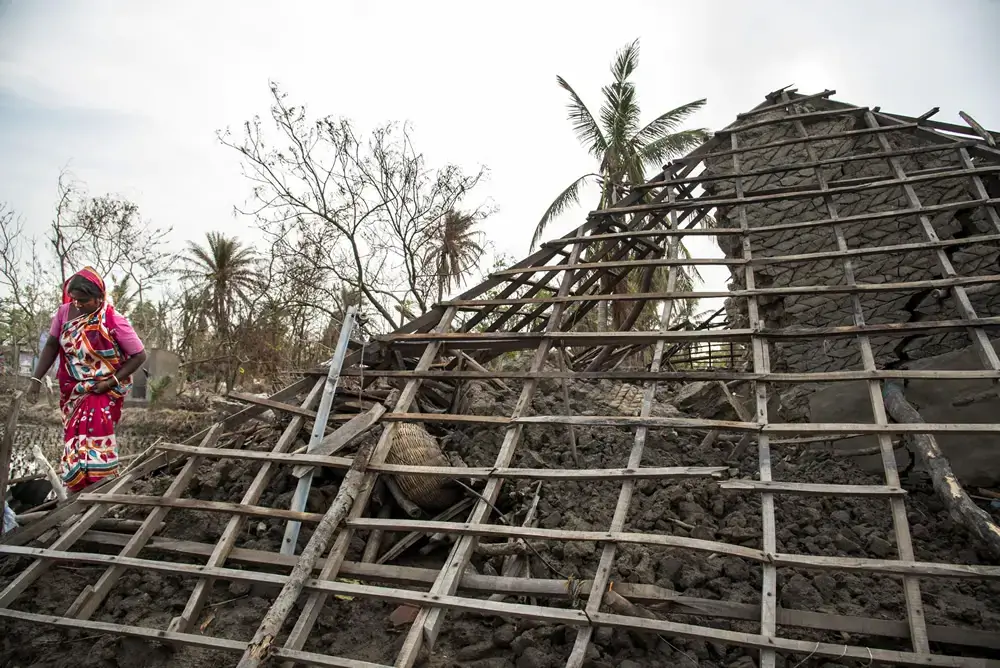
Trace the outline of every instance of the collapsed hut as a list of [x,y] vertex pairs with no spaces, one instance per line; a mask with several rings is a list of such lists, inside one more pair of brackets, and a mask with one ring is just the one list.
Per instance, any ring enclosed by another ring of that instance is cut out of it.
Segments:
[[[994,409],[1000,365],[991,336],[997,325],[1000,139],[967,116],[968,128],[835,102],[831,90],[810,96],[782,89],[606,210],[592,212],[584,225],[378,341],[355,346],[346,325],[335,359],[266,399],[240,395],[248,406],[182,443],[157,441],[117,477],[71,497],[0,540],[0,654],[9,665],[104,665],[518,666],[757,666],[856,665],[993,666],[1000,655],[1000,539],[987,488],[969,487],[968,475],[990,476],[975,445],[996,444]],[[679,291],[679,266],[726,265],[733,273],[730,291]],[[727,298],[727,326],[676,319],[681,299]],[[718,238],[724,257],[684,257],[679,243],[696,236]],[[666,272],[665,290],[653,292],[654,274]]]

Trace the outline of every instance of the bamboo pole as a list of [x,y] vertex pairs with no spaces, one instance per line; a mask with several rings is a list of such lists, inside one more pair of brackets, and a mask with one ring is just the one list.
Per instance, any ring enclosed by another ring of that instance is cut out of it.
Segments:
[[31,447],[33,455],[37,464],[42,470],[49,481],[58,502],[63,502],[67,500],[67,492],[60,477],[41,449],[37,444]]
[[368,462],[373,452],[375,441],[369,440],[359,450],[333,502],[314,532],[276,600],[265,616],[238,664],[238,668],[254,668],[261,665],[271,652],[271,648],[296,601],[304,589],[305,582],[310,578],[318,560],[322,557],[334,533],[342,524],[353,504],[361,487]]
[[[969,498],[940,448],[935,438],[929,434],[911,434],[913,447],[930,473],[935,491],[953,519],[984,543],[994,557],[1000,558],[1000,528],[992,520],[989,514],[982,510]],[[906,399],[899,384],[890,382],[884,384],[883,394],[887,411],[895,421],[913,424],[919,424],[923,422],[921,415]]]

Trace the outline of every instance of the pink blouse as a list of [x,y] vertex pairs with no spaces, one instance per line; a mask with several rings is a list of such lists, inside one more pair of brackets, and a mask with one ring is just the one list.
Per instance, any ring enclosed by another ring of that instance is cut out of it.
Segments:
[[[143,351],[144,347],[127,318],[116,311],[109,310],[106,317],[109,332],[116,342],[123,353],[131,357]],[[52,320],[49,332],[50,336],[57,338],[61,335],[62,326],[66,323],[71,305],[67,303],[60,306]]]

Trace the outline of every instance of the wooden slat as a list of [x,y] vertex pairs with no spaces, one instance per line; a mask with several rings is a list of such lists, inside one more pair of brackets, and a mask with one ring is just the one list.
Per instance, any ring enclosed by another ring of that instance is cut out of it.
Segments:
[[[173,632],[184,632],[194,624],[201,612],[213,582],[210,578],[201,578],[195,585],[181,614],[171,620],[168,629]],[[208,562],[208,567],[217,567],[222,565],[235,545],[243,526],[243,513],[234,513],[222,534]],[[273,474],[271,463],[264,463],[258,471],[239,504],[253,505],[259,500]],[[295,441],[304,423],[304,417],[296,416],[291,421],[279,438],[273,449],[274,452],[286,452]],[[307,409],[317,401],[325,384],[325,379],[314,381],[314,386],[302,403],[302,407]]]
[[[93,634],[98,633],[140,638],[153,642],[192,647],[236,653],[244,651],[246,643],[242,641],[213,637],[200,634],[174,632],[137,626],[30,613],[19,611],[0,610],[0,618],[6,618],[12,621],[51,626]],[[278,649],[274,653],[275,657],[293,660],[297,663],[326,668],[391,668],[385,665],[356,660],[331,657],[309,652],[301,652]]]
[[317,414],[316,410],[307,409],[282,402],[237,392],[230,392],[227,396],[232,399],[255,405],[265,409],[269,409],[309,418],[315,418]]
[[[918,653],[928,653],[929,648],[918,579],[905,577],[903,584],[909,630],[914,649]],[[890,509],[901,559],[905,561],[913,561],[914,557],[904,501],[899,497],[890,499]],[[900,483],[896,465],[894,448],[889,435],[879,434],[878,439],[887,486],[898,487]],[[879,383],[870,378],[866,384],[869,394],[869,401],[877,424],[884,425],[888,423]],[[830,220],[836,220],[839,216],[839,209],[829,193],[830,189],[822,169],[815,169],[814,173],[821,190],[825,191],[823,199]],[[860,334],[858,341],[865,370],[869,372],[877,369],[869,337]],[[851,295],[853,321],[856,326],[865,326],[864,309],[858,294]],[[843,225],[834,225],[833,230],[839,251],[849,250]],[[857,284],[850,256],[845,255],[843,259],[845,282],[850,285]],[[805,148],[810,158],[815,158],[817,154],[812,143],[807,141]],[[803,124],[794,124],[800,137],[810,138]],[[878,138],[884,140],[884,134]]]
[[[856,162],[878,160],[882,156],[876,156],[870,153],[861,153],[813,161],[777,164],[762,168],[746,171],[741,174],[744,179],[758,176],[823,167],[836,166]],[[721,181],[732,181],[733,175],[729,173],[705,170],[700,174],[694,177],[657,182],[651,182],[638,186],[633,186],[633,189],[647,190],[670,185],[695,184],[702,184]],[[929,145],[895,150],[891,153],[895,156],[912,156],[951,150],[951,146]],[[977,146],[978,142],[974,140],[966,140],[957,143],[967,147]],[[842,180],[834,183],[843,183]]]
[[[305,583],[307,588],[319,589],[328,594],[362,597],[397,604],[416,604],[421,606],[528,619],[575,626],[599,625],[638,631],[652,631],[669,635],[700,639],[761,649],[775,648],[799,654],[861,659],[867,657],[877,661],[920,666],[946,666],[996,668],[1000,662],[962,657],[936,656],[844,645],[817,643],[728,631],[707,627],[603,613],[588,616],[584,611],[499,602],[411,591],[400,589],[311,579]],[[239,644],[239,652],[246,648],[244,643],[190,634],[175,634],[89,620],[85,621],[12,611],[0,610],[0,617],[115,634],[145,637],[151,632],[160,635],[160,639],[216,649],[235,650],[233,643]],[[287,576],[262,573],[249,573],[235,569],[211,568],[161,562],[149,562],[142,567],[169,572],[206,572],[215,577],[280,585],[287,581]],[[274,656],[292,658],[280,651],[275,647]],[[114,558],[109,555],[87,555],[89,557]],[[316,664],[317,665],[352,665],[340,663]]]
[[[401,668],[411,668],[417,659],[425,639],[431,648],[435,641],[443,618],[439,610],[421,609],[410,629],[397,659],[397,665]],[[472,535],[458,540],[430,591],[439,595],[452,594],[456,591],[461,574],[467,566],[475,548],[478,537]],[[502,484],[502,480],[490,479],[483,490],[470,516],[471,522],[482,522],[491,514]],[[508,467],[512,460],[521,432],[521,427],[512,423],[506,431],[494,464],[495,467]],[[529,380],[523,384],[521,393],[512,413],[512,417],[521,416],[528,411],[537,386],[537,381]],[[552,345],[552,340],[543,339],[538,342],[530,371],[539,371],[544,366]],[[554,304],[544,328],[544,333],[552,333],[560,324],[564,308],[563,304]],[[574,281],[575,271],[564,272],[557,295],[564,296],[568,293]],[[566,263],[571,264],[578,262],[582,249],[581,245],[575,244]]]
[[917,209],[907,208],[843,216],[837,220],[825,219],[781,223],[749,229],[746,233],[752,235],[770,235],[778,231],[814,229],[818,227],[831,227],[836,224],[847,225],[864,224],[884,220],[913,216],[923,213],[939,213],[969,209],[982,205],[993,203],[1000,203],[1000,198],[966,200],[949,202]]
[[824,98],[828,98],[836,94],[836,90],[828,89],[818,93],[806,96],[798,96],[788,101],[779,102],[771,105],[759,107],[747,112],[737,114],[737,121],[762,114],[785,109],[791,105],[796,105],[815,100]]
[[[95,583],[87,585],[67,610],[64,616],[80,619],[89,619],[99,607],[125,570],[119,567],[111,567],[105,571]],[[150,512],[119,554],[124,557],[136,557],[166,518],[170,508],[160,506]],[[185,491],[201,463],[200,458],[194,457],[187,461],[171,483],[164,495],[167,499],[179,499]],[[222,433],[222,425],[216,422],[201,442],[201,448],[214,449]],[[80,500],[86,503],[86,498],[92,495],[81,495]]]
[[[906,594],[908,616],[913,634],[914,649],[918,652],[929,652],[918,582],[912,578],[904,581],[904,590]],[[984,367],[994,370],[1000,369],[1000,361],[986,332],[981,327],[973,326],[968,329],[969,336]],[[900,502],[892,507],[900,556],[904,560],[915,559],[905,509]],[[949,291],[957,311],[967,318],[975,318],[977,314],[964,287],[956,286]],[[892,477],[897,477],[894,458],[887,438],[883,438],[880,443],[888,483],[893,484]],[[957,275],[950,258],[940,247],[933,251],[941,275],[947,279]],[[873,405],[877,408],[876,419],[880,421],[886,419],[881,388],[875,383],[868,383]],[[932,244],[939,239],[929,216],[922,212],[918,217],[920,228],[926,241]],[[922,203],[916,191],[911,184],[905,184],[903,190],[909,205],[917,209],[922,208]],[[899,158],[888,157],[887,163],[897,178],[907,176]],[[878,135],[877,140],[882,153],[890,152],[892,147],[883,135]],[[867,112],[864,117],[868,128],[879,126],[878,122],[872,112]],[[994,231],[1000,232],[1000,219],[993,210]],[[963,166],[967,168],[971,161],[963,161]],[[977,194],[986,192],[981,188]]]
[[825,285],[758,288],[754,290],[700,291],[676,291],[672,293],[659,292],[613,293],[605,294],[597,293],[551,297],[470,300],[448,302],[449,305],[461,308],[471,308],[486,305],[544,304],[563,302],[614,301],[660,301],[670,298],[679,299],[721,297],[777,296],[901,292],[907,292],[946,288],[956,285],[969,286],[988,285],[1000,282],[1000,275],[990,275],[961,277],[892,283],[857,283],[853,285]]
[[[396,531],[418,531],[428,534],[474,535],[501,539],[520,538],[528,540],[560,540],[580,542],[612,542],[688,549],[703,552],[720,554],[797,569],[902,575],[996,581],[1000,579],[1000,566],[955,564],[793,554],[780,553],[765,555],[763,551],[725,543],[669,535],[622,532],[583,531],[500,525],[370,518],[357,518],[348,522],[352,529]],[[85,557],[78,552],[0,545],[0,554],[33,555],[41,561],[58,558],[73,559],[91,558],[104,565],[131,563],[128,558],[104,554]],[[271,582],[260,578],[257,572],[238,571],[241,575],[229,579],[249,579],[261,582]],[[217,567],[189,565],[199,573],[212,574]],[[147,566],[152,569],[170,568],[172,563],[150,562]]]
[[1000,235],[993,234],[928,241],[857,248],[842,250],[779,255],[762,255],[750,259],[726,257],[720,258],[707,258],[691,257],[667,259],[638,259],[602,262],[590,262],[511,270],[502,270],[496,273],[502,276],[539,271],[552,271],[589,270],[619,268],[635,269],[641,268],[681,266],[722,266],[735,267],[747,264],[759,267],[816,262],[843,257],[860,257],[890,255],[899,255],[929,248],[948,248],[989,243],[1000,241]]
[[235,503],[186,498],[175,498],[157,495],[110,494],[82,494],[81,502],[99,505],[122,505],[164,508],[176,508],[200,511],[225,513],[239,516],[269,518],[311,522],[317,522],[322,518],[322,514],[291,510],[255,505],[251,502]]
[[[304,645],[327,599],[327,593],[317,592],[308,597],[296,622],[284,644],[285,649],[300,650]],[[350,545],[353,534],[352,529],[339,532],[320,576],[321,581],[329,581],[337,577]],[[378,473],[369,471],[351,510],[348,521],[358,519],[365,513],[377,480]],[[413,403],[422,382],[418,379],[412,379],[407,381],[393,409],[400,414],[408,411]],[[394,427],[391,422],[383,431],[371,459],[371,464],[383,464],[392,446]],[[433,364],[441,347],[439,343],[432,342],[425,347],[416,367],[417,371],[425,371]],[[456,313],[455,307],[449,307],[444,310],[434,330],[439,333],[448,331]],[[285,663],[283,668],[290,668],[291,663]]]
[[[956,124],[941,121],[927,120],[923,120],[920,125],[936,130],[968,135],[981,136],[981,134],[973,128]],[[904,122],[916,122],[916,118],[899,114],[886,112],[881,112],[880,115],[889,116]],[[1000,140],[1000,132],[990,132],[994,140]]]
[[[724,207],[765,203],[779,200],[820,198],[826,192],[832,195],[860,192],[864,190],[905,186],[936,181],[942,178],[942,174],[934,173],[907,177],[892,178],[848,186],[832,187],[826,191],[816,189],[753,195],[744,197],[699,198],[689,201],[681,201],[670,204],[643,204],[615,209],[603,209],[590,212],[590,216],[600,216],[656,212],[674,208],[701,208]],[[959,178],[977,174],[990,174],[1000,172],[1000,166],[974,167],[972,171],[967,169],[955,170],[947,173],[947,178]],[[812,141],[824,139],[822,134],[805,141]],[[879,138],[884,139],[884,134],[880,134]]]
[[[671,613],[760,621],[760,608],[754,605],[685,596],[655,585],[615,582],[614,590],[636,604],[668,604]],[[787,609],[778,607],[778,625],[846,633],[901,638],[910,637],[906,622]],[[573,595],[564,580],[480,575],[466,570],[460,583],[460,589],[480,593],[502,593],[508,595],[533,596],[551,599],[570,599]],[[347,576],[404,587],[432,584],[439,572],[435,569],[344,561],[341,573]],[[928,637],[933,642],[993,649],[1000,649],[1000,634],[959,627],[928,625]],[[261,550],[234,548],[230,561],[259,566],[291,568],[296,564],[297,558]],[[214,548],[211,544],[153,537],[147,549],[182,555],[208,557]],[[119,534],[91,530],[80,540],[106,546],[122,547],[129,537]],[[576,595],[589,595],[592,580],[581,580]]]
[[[269,400],[282,402],[296,397],[313,386],[315,380],[309,377],[304,377],[289,386],[282,389],[268,397]],[[225,418],[221,422],[224,431],[231,430],[246,421],[263,413],[267,409],[257,405],[252,405]],[[210,425],[189,438],[184,442],[191,444],[200,442],[214,425]]]
[[642,370],[585,372],[579,371],[477,371],[351,370],[345,371],[345,376],[366,377],[474,380],[503,379],[543,379],[585,381],[607,380],[632,382],[653,380],[670,381],[734,381],[747,382],[757,380],[772,383],[813,383],[846,382],[875,379],[880,380],[900,379],[905,380],[1000,380],[1000,373],[989,370],[939,370],[883,369],[870,372],[865,370],[803,373],[770,373],[766,374],[719,369],[704,371],[661,371],[654,374]]
[[882,485],[857,485],[835,484],[801,483],[774,481],[730,480],[719,483],[720,488],[731,491],[754,491],[764,493],[776,493],[800,496],[853,496],[892,497],[905,496],[907,492],[901,488]]
[[[776,622],[777,572],[774,563],[764,563],[762,567],[760,628],[762,636],[770,640],[777,634]],[[762,542],[765,553],[772,554],[777,551],[774,502],[773,494],[765,493],[761,497]],[[758,335],[751,338],[751,354],[752,369],[756,372],[766,373],[771,370],[767,342]],[[771,468],[769,435],[762,432],[758,438],[758,464],[760,480],[766,484],[771,481]],[[755,402],[755,423],[765,427],[768,423],[768,408],[767,385],[758,381],[753,383]],[[746,202],[742,179],[738,177],[734,181],[739,227],[744,232],[749,230]],[[747,302],[748,320],[751,330],[758,332],[762,328],[757,297],[748,297]],[[732,154],[733,174],[741,173],[740,150],[737,132],[733,132],[730,136]],[[776,654],[772,648],[766,647],[760,653],[760,668],[775,668]],[[748,262],[753,259],[752,248],[748,234],[741,237],[741,257]],[[748,263],[744,268],[744,283],[747,289],[756,289],[754,268]]]
[[[316,457],[320,456],[328,457],[348,445],[351,441],[367,431],[387,412],[383,404],[375,404],[370,410],[351,419],[331,434],[325,437],[320,443],[309,455]],[[305,464],[297,467],[292,472],[295,477],[300,478],[313,469]],[[351,465],[348,461],[346,468]]]
[[724,136],[730,134],[773,125],[778,125],[792,122],[801,123],[805,121],[818,121],[845,116],[852,116],[868,111],[868,107],[849,107],[830,110],[824,110],[811,112],[793,113],[768,119],[752,122],[741,125],[732,125],[716,132],[716,136]]
[[[604,591],[609,581],[614,564],[617,547],[614,543],[604,544],[594,579],[594,586],[588,596],[585,609],[588,615],[598,612],[602,604]],[[621,486],[610,528],[612,532],[623,531],[634,491],[634,482],[626,479]],[[593,632],[593,627],[588,625],[578,631],[572,650],[566,664],[567,668],[579,668],[584,663]],[[644,427],[637,427],[628,461],[629,468],[640,467],[648,430]],[[648,417],[651,413],[657,385],[656,380],[645,384],[639,417]],[[676,300],[670,299],[663,304],[659,327],[661,332],[668,331]],[[661,340],[656,343],[649,370],[654,373],[660,370],[664,356],[665,341]],[[667,292],[675,291],[678,275],[677,268],[672,266],[668,271]],[[668,245],[667,256],[673,260],[678,256],[680,239],[673,239]],[[675,212],[671,211],[669,228],[677,228],[677,220]],[[666,188],[668,201],[674,201],[674,188]],[[595,363],[601,361],[599,356]]]
[[519,418],[512,421],[523,424],[570,424],[584,426],[630,427],[642,426],[681,429],[713,429],[721,431],[746,432],[758,432],[764,434],[847,434],[964,433],[972,434],[993,433],[1000,432],[1000,423],[927,423],[918,425],[908,424],[836,423],[771,423],[760,425],[753,423],[687,418],[612,416],[571,416],[551,415]]
[[[539,480],[667,479],[676,478],[719,477],[727,473],[729,467],[662,467],[606,469],[552,469],[509,467],[496,469],[487,467],[463,467],[390,464],[369,465],[368,470],[395,475],[424,475],[436,477],[481,479],[496,478]],[[176,444],[158,444],[161,449],[204,457],[237,459],[249,461],[265,461],[282,464],[305,464],[347,470],[354,458],[323,455],[286,455],[267,452],[201,448]]]
[[753,335],[768,339],[783,340],[803,340],[817,338],[853,337],[860,334],[877,335],[931,333],[976,327],[1000,327],[1000,316],[991,316],[953,320],[927,321],[808,328],[763,329],[755,331],[743,328],[719,331],[682,331],[650,332],[636,331],[595,333],[582,331],[566,332],[508,332],[390,335],[381,338],[387,343],[425,343],[431,341],[446,342],[449,347],[462,348],[482,347],[497,342],[518,342],[531,344],[543,340],[561,341],[565,346],[588,346],[610,344],[653,344],[660,339],[685,342],[706,341],[745,342]]

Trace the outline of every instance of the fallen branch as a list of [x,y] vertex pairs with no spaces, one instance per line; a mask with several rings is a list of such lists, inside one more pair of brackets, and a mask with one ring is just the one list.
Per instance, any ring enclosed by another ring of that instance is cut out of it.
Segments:
[[370,439],[358,451],[335,499],[315,530],[280,593],[262,621],[252,640],[247,647],[237,668],[255,668],[263,663],[269,655],[273,644],[318,561],[326,550],[334,534],[347,516],[362,485],[366,468],[374,448],[375,441]]
[[[994,557],[1000,558],[1000,528],[993,521],[990,515],[976,505],[965,492],[932,434],[910,434],[912,446],[930,473],[934,488],[952,518],[984,543]],[[918,411],[905,399],[900,383],[889,381],[883,385],[883,395],[887,412],[897,423],[920,424],[924,422]]]

